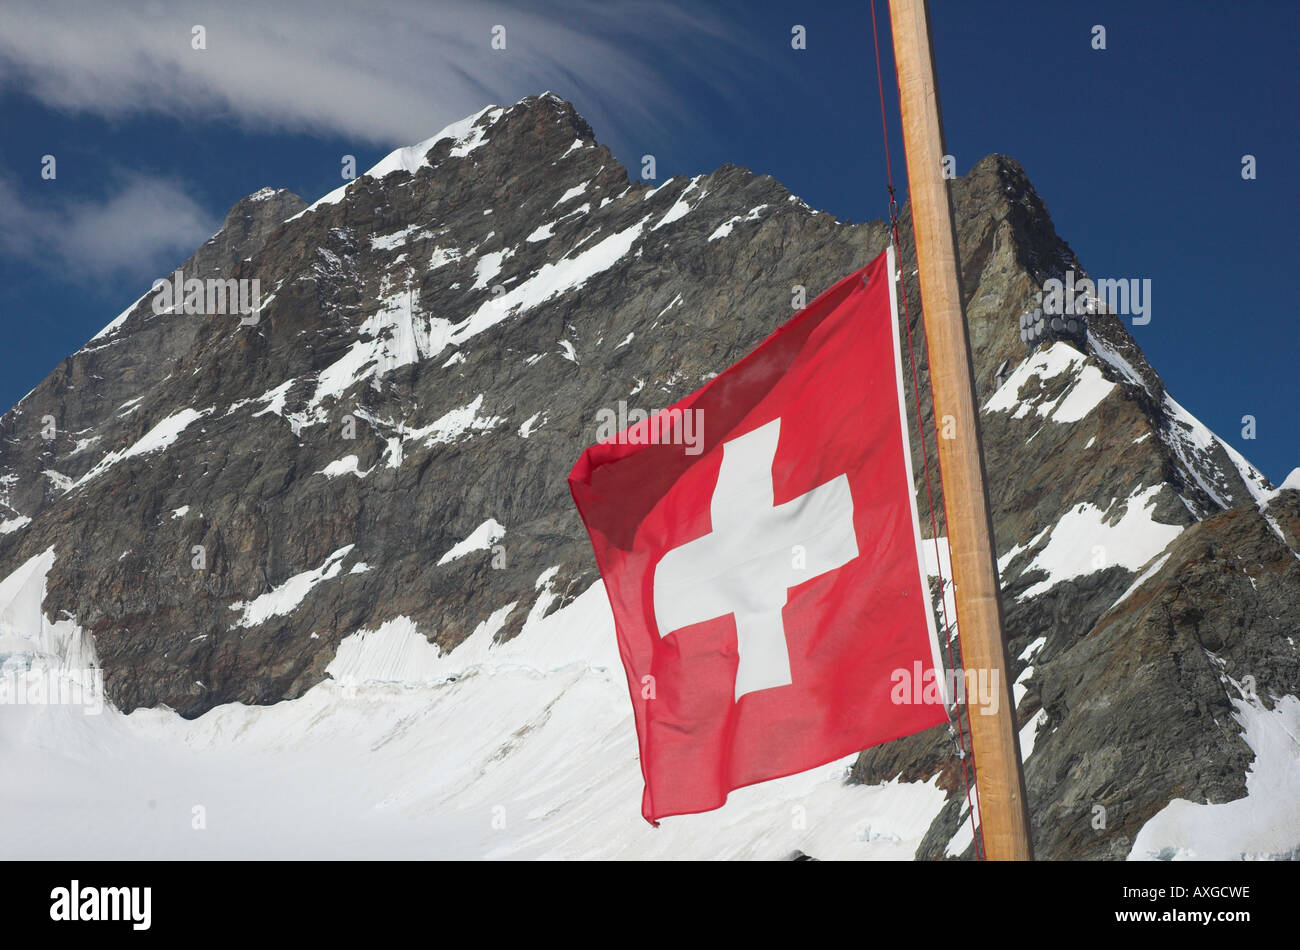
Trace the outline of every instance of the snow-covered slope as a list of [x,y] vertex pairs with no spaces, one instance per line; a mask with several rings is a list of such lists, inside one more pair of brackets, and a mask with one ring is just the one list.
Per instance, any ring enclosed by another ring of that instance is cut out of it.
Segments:
[[[6,856],[22,858],[559,857],[606,858],[787,858],[797,849],[826,858],[909,859],[946,796],[932,783],[888,783],[874,788],[843,783],[852,759],[734,794],[723,812],[668,820],[656,831],[639,815],[640,781],[635,734],[607,601],[599,583],[559,611],[542,618],[537,608],[552,596],[544,584],[521,634],[506,644],[493,643],[506,611],[495,612],[463,644],[444,656],[405,617],[345,639],[329,669],[330,678],[295,700],[268,706],[223,705],[190,722],[165,709],[140,709],[126,716],[110,707],[93,716],[71,705],[8,707],[0,717],[0,836]],[[41,627],[38,591],[53,560],[51,555],[0,586],[0,617],[5,630]],[[9,657],[10,669],[50,660],[35,651]],[[80,635],[66,622],[60,634],[70,644]]]

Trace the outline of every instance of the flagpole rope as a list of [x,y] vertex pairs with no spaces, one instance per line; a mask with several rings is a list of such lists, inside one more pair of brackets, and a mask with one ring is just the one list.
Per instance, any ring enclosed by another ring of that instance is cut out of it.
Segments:
[[[949,669],[956,669],[952,645],[953,629],[948,620],[944,592],[945,582],[939,545],[928,453],[928,446],[921,407],[906,284],[903,272],[903,256],[899,231],[899,209],[892,173],[881,61],[879,47],[875,0],[870,0],[870,6],[888,190],[891,236],[899,269],[898,278],[900,285],[918,432],[920,440],[928,507],[935,553],[935,562],[940,588],[940,611]],[[982,836],[971,794],[971,777],[966,767],[970,759],[970,771],[977,775],[973,747],[968,751],[959,707],[954,703],[958,713],[950,718],[950,734],[955,721],[968,812],[970,816],[974,854],[979,861],[984,859]],[[954,601],[954,617],[959,634],[960,626]],[[947,521],[946,505],[941,497],[946,525]],[[926,345],[928,359],[928,339]],[[931,398],[933,408],[933,388]]]

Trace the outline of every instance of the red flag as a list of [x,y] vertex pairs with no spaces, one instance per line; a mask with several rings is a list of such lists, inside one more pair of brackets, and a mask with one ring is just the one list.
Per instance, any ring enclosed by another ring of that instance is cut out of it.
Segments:
[[840,280],[738,363],[668,409],[635,423],[585,451],[568,476],[572,494],[589,533],[614,616],[635,714],[645,783],[642,811],[647,820],[717,809],[733,789],[805,770],[945,721],[943,704],[933,701],[937,653],[910,469],[890,261],[882,253],[870,265]]

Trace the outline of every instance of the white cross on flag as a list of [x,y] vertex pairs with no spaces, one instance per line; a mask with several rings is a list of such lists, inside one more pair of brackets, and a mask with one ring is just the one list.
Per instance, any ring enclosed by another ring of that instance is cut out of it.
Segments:
[[896,703],[898,674],[930,676],[940,669],[912,485],[894,303],[892,255],[880,254],[871,264],[836,283],[740,362],[670,408],[587,449],[569,474],[570,490],[587,527],[613,612],[635,713],[645,787],[641,810],[648,820],[718,808],[732,789],[811,768],[947,720],[941,703]]

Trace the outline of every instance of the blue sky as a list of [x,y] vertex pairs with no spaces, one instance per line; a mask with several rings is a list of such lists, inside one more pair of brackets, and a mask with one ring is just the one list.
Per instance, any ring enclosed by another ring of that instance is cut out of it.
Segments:
[[[7,408],[214,231],[230,204],[265,185],[289,187],[310,201],[339,185],[340,156],[353,153],[360,168],[483,106],[550,89],[570,99],[626,166],[654,153],[660,177],[707,172],[729,161],[774,176],[813,206],[856,221],[885,214],[884,165],[867,2],[601,3],[342,2],[101,3],[87,7],[64,0],[9,0],[0,10],[0,220],[0,405]],[[1055,225],[1093,275],[1152,280],[1151,322],[1132,332],[1177,399],[1278,482],[1300,462],[1300,317],[1296,283],[1300,253],[1300,86],[1297,82],[1300,5],[1288,0],[1118,3],[931,2],[948,148],[962,173],[990,151],[1019,160],[1050,207]],[[889,95],[896,176],[904,184],[894,90]],[[878,0],[887,82],[892,83],[885,0]],[[41,180],[41,160],[51,153],[57,160],[57,179]],[[807,27],[807,50],[791,49],[792,25]],[[1258,179],[1240,177],[1244,154],[1256,156]],[[506,26],[506,50],[489,46],[495,24]],[[195,23],[205,26],[207,50],[190,47]],[[1094,24],[1106,27],[1106,50],[1091,47]],[[1242,438],[1245,415],[1256,417],[1256,439]]]

